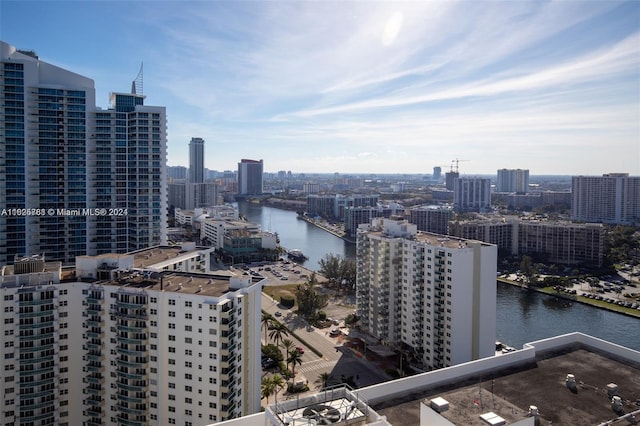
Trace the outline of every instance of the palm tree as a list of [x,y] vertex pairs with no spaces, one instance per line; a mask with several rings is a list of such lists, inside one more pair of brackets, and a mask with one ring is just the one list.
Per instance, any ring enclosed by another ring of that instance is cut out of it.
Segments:
[[300,365],[302,364],[302,361],[300,352],[296,349],[289,351],[287,360],[287,364],[291,364],[292,368],[292,382],[295,377],[295,367],[296,363]]
[[286,327],[283,324],[276,321],[273,326],[273,328],[269,336],[271,338],[276,342],[276,345],[279,349],[279,342],[281,342],[282,341],[284,336],[288,336],[288,332]]
[[276,374],[271,377],[271,382],[273,383],[274,387],[274,393],[276,397],[276,403],[277,401],[277,395],[278,391],[284,387],[286,383],[285,382],[282,376],[278,374]]
[[261,385],[261,397],[267,399],[267,406],[269,403],[269,397],[275,393],[276,391],[276,387],[275,383],[271,377],[265,376],[262,378]]
[[263,331],[264,329],[265,335],[265,344],[267,344],[267,332],[270,326],[273,324],[274,320],[273,316],[266,312],[262,311],[262,315],[261,322]]
[[[287,354],[293,349],[295,344],[292,340],[288,339],[283,339],[282,342],[284,350],[285,348],[285,353]],[[288,361],[286,366],[287,368],[288,370]]]
[[331,378],[330,374],[326,372],[322,372],[318,377],[315,382],[317,384],[321,387],[319,388],[322,389],[326,387],[328,383]]

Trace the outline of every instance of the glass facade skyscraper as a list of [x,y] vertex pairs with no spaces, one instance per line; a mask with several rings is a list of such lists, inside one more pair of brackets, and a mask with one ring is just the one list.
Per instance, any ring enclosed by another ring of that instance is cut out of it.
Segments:
[[95,89],[93,80],[42,61],[32,52],[23,52],[0,41],[0,138],[0,219],[0,266],[13,261],[15,255],[45,254],[46,259],[72,263],[78,255],[131,251],[166,241],[166,108],[144,106],[144,95],[114,93],[111,108],[104,110],[95,107]]
[[263,160],[258,161],[247,159],[242,159],[240,163],[238,163],[238,195],[261,195],[263,191]]
[[204,183],[204,145],[205,141],[201,138],[192,138],[189,144],[189,183]]

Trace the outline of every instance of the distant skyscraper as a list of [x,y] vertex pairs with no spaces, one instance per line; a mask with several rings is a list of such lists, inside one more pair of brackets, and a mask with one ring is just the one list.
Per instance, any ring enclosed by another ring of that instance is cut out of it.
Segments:
[[240,163],[238,163],[238,195],[261,195],[263,192],[263,160],[258,161],[247,159],[242,159]]
[[[0,41],[1,120],[0,167],[0,210],[7,209],[17,213],[0,216],[0,265],[12,261],[15,255],[45,254],[46,259],[72,263],[78,255],[108,252],[123,252],[158,244],[166,240],[166,108],[144,106],[144,96],[140,94],[115,93],[111,95],[111,107],[106,110],[95,107],[95,89],[93,80],[42,61],[32,52],[22,52]],[[31,208],[36,214],[17,214]]]
[[417,226],[400,219],[373,219],[367,230],[359,229],[357,239],[357,257],[356,312],[365,331],[393,347],[405,346],[425,367],[439,368],[494,355],[496,331],[496,276],[497,247],[476,241],[467,241],[435,234],[417,233]]
[[187,177],[187,168],[183,166],[169,166],[167,167],[168,173],[168,177],[173,179],[180,180],[185,180]]
[[517,169],[502,169],[497,171],[496,192],[503,192],[510,193],[514,192],[519,193],[524,193],[528,192],[529,182],[529,170]]
[[626,173],[612,173],[601,176],[573,176],[572,181],[572,220],[590,222],[597,222],[617,224],[640,224],[640,177],[631,177]]
[[483,178],[456,178],[454,184],[454,207],[457,212],[481,212],[488,211],[491,206],[491,195],[490,180]]
[[204,183],[204,145],[205,141],[201,138],[192,138],[189,144],[189,157],[190,161],[189,166],[189,183]]
[[433,168],[433,174],[432,178],[435,180],[440,180],[441,178],[441,167],[440,167],[437,166]]
[[456,180],[459,176],[459,172],[456,172],[453,171],[445,173],[445,186],[447,190],[454,190],[454,186],[455,178]]

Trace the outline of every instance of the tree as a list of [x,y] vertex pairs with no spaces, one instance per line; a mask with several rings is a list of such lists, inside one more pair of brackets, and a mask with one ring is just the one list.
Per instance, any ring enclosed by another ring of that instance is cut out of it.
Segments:
[[356,314],[348,314],[344,321],[346,323],[345,324],[351,327],[356,327],[357,324],[360,319]]
[[319,385],[321,390],[328,386],[329,379],[330,381],[332,377],[329,373],[326,372],[322,372],[324,373],[319,374],[318,378],[314,382]]
[[292,380],[295,376],[295,368],[296,364],[300,365],[302,364],[302,360],[301,358],[302,356],[297,349],[295,349],[288,352],[287,364],[291,364]]
[[269,376],[263,376],[261,383],[261,397],[267,399],[267,406],[269,403],[269,397],[277,393],[284,385],[284,381],[281,375],[277,375]]
[[272,325],[274,321],[274,317],[269,314],[269,313],[262,311],[261,324],[263,325],[261,326],[264,331],[265,335],[265,343],[267,343],[267,334],[268,330]]
[[[295,344],[292,340],[288,339],[284,339],[282,342],[283,346],[284,349],[287,354],[294,348]],[[288,368],[288,361],[287,363],[287,370]]]
[[325,295],[319,294],[314,287],[317,284],[315,276],[313,272],[308,282],[302,285],[298,285],[295,292],[296,300],[298,307],[298,312],[302,315],[308,318],[314,318],[319,310],[327,306],[328,302],[328,297]]
[[530,284],[536,272],[535,268],[532,263],[532,259],[529,255],[525,255],[521,257],[520,268],[521,273],[525,276],[525,281],[528,286]]
[[284,336],[288,336],[288,331],[286,327],[282,323],[275,321],[271,332],[268,336],[276,342],[276,345],[279,349],[279,342],[283,341]]
[[276,374],[271,377],[271,380],[275,387],[276,401],[277,399],[277,392],[285,386],[285,382],[282,376],[278,374]]
[[278,363],[284,360],[284,357],[282,353],[276,345],[271,344],[267,344],[262,346],[262,355],[272,359]]
[[261,386],[261,396],[262,398],[266,398],[267,402],[267,406],[269,403],[269,397],[275,393],[276,391],[276,386],[274,382],[271,378],[272,377],[264,376],[262,377]]
[[320,273],[329,280],[329,284],[333,286],[340,286],[344,283],[348,288],[352,289],[356,281],[356,264],[354,260],[346,259],[340,256],[329,253],[324,258],[319,261]]

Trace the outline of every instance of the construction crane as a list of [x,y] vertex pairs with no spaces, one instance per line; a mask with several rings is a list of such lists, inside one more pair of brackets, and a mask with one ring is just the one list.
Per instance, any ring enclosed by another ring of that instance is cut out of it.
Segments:
[[[459,173],[459,162],[468,161],[470,160],[463,160],[456,158],[456,159],[451,161],[450,173],[451,172]],[[455,165],[455,171],[454,168],[454,163]]]

